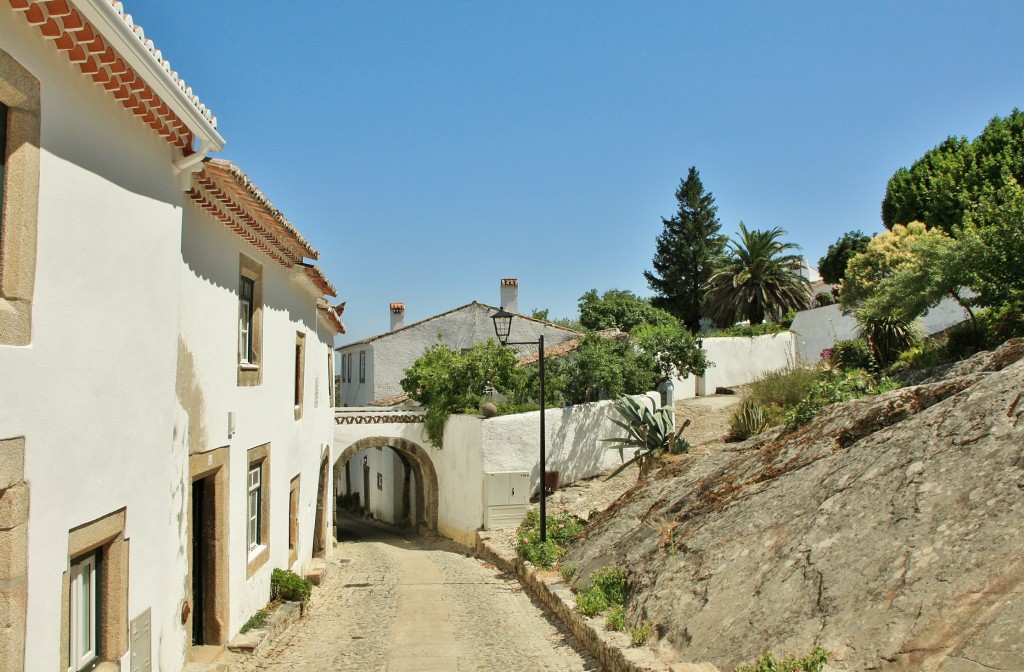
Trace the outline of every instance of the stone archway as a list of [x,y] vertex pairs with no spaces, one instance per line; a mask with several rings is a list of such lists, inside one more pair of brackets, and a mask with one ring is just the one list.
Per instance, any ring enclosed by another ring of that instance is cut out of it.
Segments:
[[333,470],[336,477],[343,477],[343,471],[347,462],[361,451],[373,448],[390,448],[411,465],[415,475],[416,495],[416,519],[418,529],[422,532],[436,535],[438,522],[438,483],[436,470],[430,457],[426,450],[418,444],[403,438],[378,436],[365,438],[355,441],[341,452],[334,464]]

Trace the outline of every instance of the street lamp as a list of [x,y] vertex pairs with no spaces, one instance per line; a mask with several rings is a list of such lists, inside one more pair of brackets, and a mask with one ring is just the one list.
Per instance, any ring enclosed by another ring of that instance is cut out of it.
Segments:
[[513,314],[501,308],[492,316],[496,335],[502,346],[515,345],[536,345],[539,351],[540,423],[540,542],[546,542],[546,453],[545,410],[545,393],[544,389],[545,377],[544,354],[544,335],[540,334],[537,341],[519,342],[509,342]]

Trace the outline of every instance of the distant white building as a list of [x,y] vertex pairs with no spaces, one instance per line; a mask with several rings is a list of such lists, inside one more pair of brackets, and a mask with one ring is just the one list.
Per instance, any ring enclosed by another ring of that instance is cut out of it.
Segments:
[[0,6],[0,353],[0,670],[181,670],[202,645],[222,647],[269,598],[269,575],[275,566],[303,571],[316,552],[329,550],[330,450],[333,434],[332,345],[342,323],[325,301],[335,290],[311,263],[318,254],[235,166],[205,158],[225,145],[213,118],[119,3],[106,0],[9,1]]
[[[391,405],[402,402],[405,396],[400,384],[406,369],[440,338],[448,347],[457,350],[469,349],[475,345],[496,337],[491,316],[499,309],[494,306],[474,302],[409,325],[405,325],[405,303],[390,303],[391,331],[337,348],[341,361],[341,406]],[[514,314],[511,334],[514,341],[536,341],[543,333],[546,348],[579,337],[579,333],[559,325],[518,314],[518,279],[501,279],[501,308]],[[525,354],[531,352],[531,347],[518,347]]]

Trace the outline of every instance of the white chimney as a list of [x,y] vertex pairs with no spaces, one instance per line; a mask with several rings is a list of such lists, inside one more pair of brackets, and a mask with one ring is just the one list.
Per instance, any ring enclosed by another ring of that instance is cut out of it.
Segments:
[[505,278],[500,280],[500,307],[506,311],[512,313],[518,313],[518,280],[515,278]]
[[394,331],[403,328],[405,325],[405,303],[393,302],[390,305],[390,331]]

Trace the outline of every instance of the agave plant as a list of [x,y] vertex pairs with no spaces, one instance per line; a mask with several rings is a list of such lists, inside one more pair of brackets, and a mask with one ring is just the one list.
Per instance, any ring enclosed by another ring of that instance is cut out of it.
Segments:
[[[676,454],[688,451],[689,443],[681,437],[682,432],[690,423],[689,418],[678,428],[674,428],[674,414],[672,409],[665,407],[655,409],[640,403],[631,397],[623,395],[612,405],[621,418],[611,418],[612,422],[627,432],[627,436],[602,439],[602,441],[617,444],[612,447],[618,450],[623,463],[609,478],[613,477],[635,462],[639,468],[639,478],[643,478],[654,464],[665,452]],[[630,448],[634,449],[633,456],[627,460],[625,451]]]
[[738,410],[731,417],[729,421],[732,438],[743,440],[761,433],[767,429],[769,424],[763,410],[759,404],[752,399],[745,399]]

